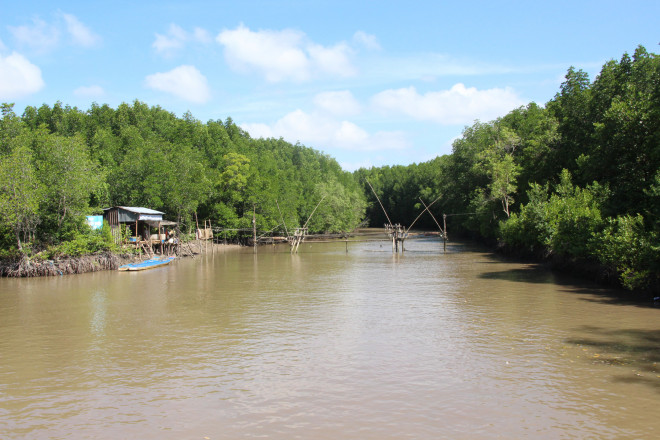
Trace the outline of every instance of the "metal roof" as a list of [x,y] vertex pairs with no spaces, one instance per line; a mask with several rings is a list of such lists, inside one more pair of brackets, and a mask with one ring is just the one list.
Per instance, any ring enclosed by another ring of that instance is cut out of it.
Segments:
[[[132,207],[118,206],[115,208],[118,208],[131,212],[138,214],[147,214],[158,215],[158,214],[162,215],[165,213],[147,208],[141,207]],[[104,211],[114,208],[112,207],[108,208],[104,208]]]

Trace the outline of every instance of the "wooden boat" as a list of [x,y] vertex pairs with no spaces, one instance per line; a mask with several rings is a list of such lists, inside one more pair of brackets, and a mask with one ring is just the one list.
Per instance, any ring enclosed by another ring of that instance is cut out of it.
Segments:
[[167,265],[176,258],[173,255],[168,257],[156,257],[140,262],[123,265],[118,268],[119,271],[139,271],[151,269]]

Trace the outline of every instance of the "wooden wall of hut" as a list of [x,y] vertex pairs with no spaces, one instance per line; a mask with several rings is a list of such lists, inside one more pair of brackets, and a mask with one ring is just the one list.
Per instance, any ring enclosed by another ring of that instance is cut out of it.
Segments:
[[121,233],[119,221],[119,214],[117,208],[107,210],[104,214],[104,218],[108,223],[111,229],[112,235],[115,243],[119,244],[121,240]]

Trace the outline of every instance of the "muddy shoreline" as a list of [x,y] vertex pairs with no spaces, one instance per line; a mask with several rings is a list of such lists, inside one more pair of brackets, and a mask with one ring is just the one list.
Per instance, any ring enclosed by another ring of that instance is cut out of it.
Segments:
[[[25,256],[19,260],[9,260],[0,261],[0,277],[13,277],[17,278],[66,275],[86,273],[107,270],[116,270],[122,265],[145,260],[150,257],[145,254],[137,255],[130,253],[121,254],[119,253],[103,252],[101,253],[76,257],[68,257],[51,260],[31,259]],[[179,257],[189,257],[207,253],[228,251],[241,249],[243,246],[232,244],[219,244],[207,245],[203,243],[191,242],[187,251],[182,253]]]

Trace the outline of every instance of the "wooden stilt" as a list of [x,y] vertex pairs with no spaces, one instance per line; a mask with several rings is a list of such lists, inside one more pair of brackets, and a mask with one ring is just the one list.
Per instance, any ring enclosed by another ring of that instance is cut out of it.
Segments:
[[444,224],[443,233],[443,252],[446,252],[447,232],[446,223],[446,219],[447,215],[443,213],[443,226]]
[[252,221],[253,225],[253,252],[256,253],[257,251],[257,244],[256,225],[256,205],[253,204],[253,217]]

